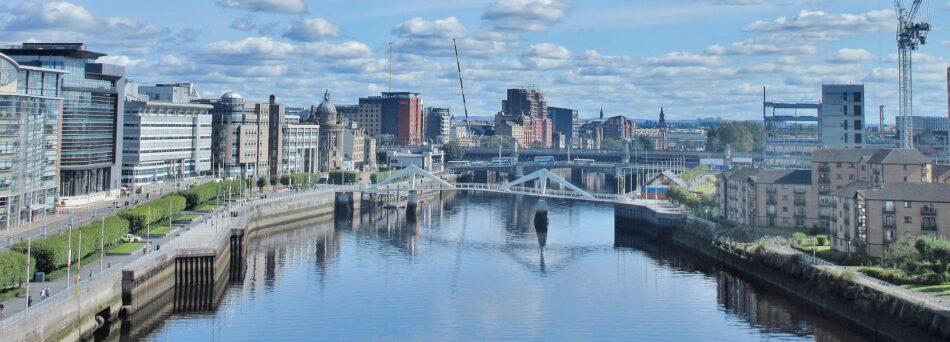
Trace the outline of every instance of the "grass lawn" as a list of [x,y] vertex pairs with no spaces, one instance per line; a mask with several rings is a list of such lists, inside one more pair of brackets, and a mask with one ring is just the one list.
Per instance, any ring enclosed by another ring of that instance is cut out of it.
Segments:
[[139,242],[135,242],[131,243],[126,243],[120,244],[108,250],[106,254],[130,254],[138,250],[141,250],[147,244]]
[[944,284],[930,285],[902,285],[902,287],[915,291],[920,292],[932,293],[941,294],[950,294],[950,283],[942,283]]
[[19,296],[25,293],[25,288],[15,288],[11,289],[0,292],[0,302],[2,302]]
[[201,212],[211,212],[217,207],[213,204],[208,203],[210,204],[205,204],[198,207],[194,210]]
[[[46,274],[46,282],[57,280],[66,275],[67,268],[65,267],[53,271],[53,272]],[[83,257],[81,260],[81,265],[84,266],[88,265],[94,262],[98,262],[100,258],[100,253],[96,252],[88,256]],[[75,274],[75,266],[74,264],[71,270],[73,273],[73,277]],[[84,277],[87,275],[83,275]]]
[[706,194],[715,194],[716,189],[716,185],[715,182],[707,182],[697,186],[696,190],[701,193]]
[[169,234],[171,230],[171,226],[156,226],[158,227],[153,227],[149,230],[142,231],[148,234],[158,234],[165,235]]
[[188,221],[190,222],[201,217],[203,215],[197,214],[179,214],[172,220],[175,221]]

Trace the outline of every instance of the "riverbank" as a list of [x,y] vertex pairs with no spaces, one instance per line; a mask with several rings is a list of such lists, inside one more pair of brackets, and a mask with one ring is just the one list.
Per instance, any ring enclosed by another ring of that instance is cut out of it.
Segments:
[[721,239],[707,221],[691,218],[680,224],[665,237],[680,246],[720,263],[723,267],[757,284],[790,296],[830,318],[876,340],[909,341],[944,341],[950,338],[950,315],[944,305],[924,300],[908,291],[890,287],[864,275],[827,265],[821,265],[794,250],[764,243],[740,244]]

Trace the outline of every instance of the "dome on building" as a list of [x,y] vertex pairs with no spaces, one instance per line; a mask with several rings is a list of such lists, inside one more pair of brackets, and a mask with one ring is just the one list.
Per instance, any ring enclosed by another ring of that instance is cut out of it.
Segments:
[[316,112],[320,119],[320,122],[326,124],[335,124],[337,120],[336,121],[337,110],[330,100],[330,96],[328,90],[325,93],[323,102],[317,107]]
[[221,99],[224,100],[242,99],[241,95],[233,91],[227,91],[222,95]]

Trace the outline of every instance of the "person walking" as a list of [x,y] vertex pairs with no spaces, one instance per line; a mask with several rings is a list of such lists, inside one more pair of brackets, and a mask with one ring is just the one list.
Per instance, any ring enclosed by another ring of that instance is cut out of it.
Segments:
[[33,299],[32,301],[32,296],[29,296],[28,294],[28,307],[31,307],[32,305]]

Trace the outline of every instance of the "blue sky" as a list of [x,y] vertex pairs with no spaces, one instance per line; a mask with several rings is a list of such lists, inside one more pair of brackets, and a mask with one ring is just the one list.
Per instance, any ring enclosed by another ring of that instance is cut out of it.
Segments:
[[[393,90],[421,92],[427,105],[451,107],[456,115],[462,114],[451,40],[458,39],[471,115],[491,115],[499,110],[506,87],[535,86],[545,91],[549,105],[580,109],[582,117],[594,117],[601,105],[607,113],[652,119],[663,105],[669,118],[682,119],[711,116],[750,120],[761,116],[761,89],[768,86],[770,101],[818,101],[821,83],[866,83],[869,119],[875,117],[877,105],[886,105],[889,118],[896,112],[897,85],[894,1],[876,0],[642,0],[356,1],[262,0],[121,1],[101,0],[54,2],[0,0],[0,43],[11,44],[26,41],[84,41],[94,50],[110,54],[102,60],[127,65],[129,76],[139,83],[194,82],[205,97],[215,97],[231,89],[252,100],[264,101],[271,92],[291,106],[317,104],[328,87],[336,103],[355,103],[358,97],[387,91],[389,42],[393,43]],[[950,0],[931,0],[922,11],[935,28],[928,42],[915,56],[915,110],[922,115],[947,115],[946,70],[950,54],[950,36],[942,23],[950,23]]]

